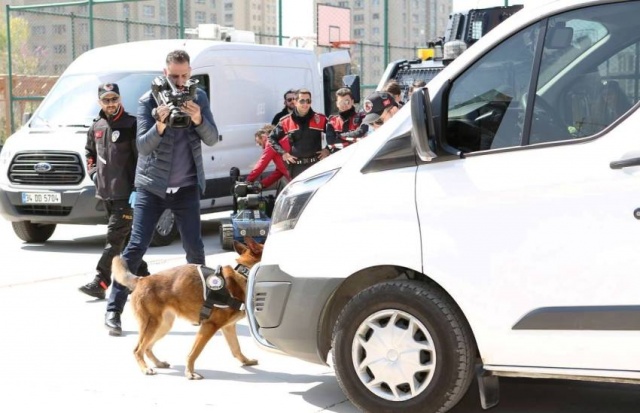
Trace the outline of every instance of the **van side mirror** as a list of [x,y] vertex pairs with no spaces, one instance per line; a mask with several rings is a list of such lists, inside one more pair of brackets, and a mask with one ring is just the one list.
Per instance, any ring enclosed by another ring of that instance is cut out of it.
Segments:
[[359,75],[345,75],[343,78],[343,85],[351,90],[352,96],[355,103],[360,103],[360,84]]
[[411,106],[412,126],[411,136],[413,145],[416,149],[419,158],[423,161],[430,161],[438,156],[434,152],[436,145],[435,131],[433,121],[431,105],[428,88],[424,87],[416,90],[412,95],[410,99]]

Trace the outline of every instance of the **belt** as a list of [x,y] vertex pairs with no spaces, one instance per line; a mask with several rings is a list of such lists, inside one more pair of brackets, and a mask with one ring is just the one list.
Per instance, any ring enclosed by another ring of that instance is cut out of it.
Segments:
[[304,165],[314,163],[318,161],[320,159],[317,157],[309,157],[307,158],[298,158],[296,159],[298,160],[293,163],[299,165]]

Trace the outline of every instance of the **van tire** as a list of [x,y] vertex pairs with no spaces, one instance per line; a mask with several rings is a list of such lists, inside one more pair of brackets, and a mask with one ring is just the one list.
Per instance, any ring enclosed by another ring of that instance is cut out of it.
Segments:
[[233,250],[234,232],[233,225],[230,223],[224,222],[220,224],[219,229],[220,239],[220,243],[223,249],[229,251]]
[[[467,391],[474,377],[475,343],[466,320],[457,307],[438,287],[419,281],[395,280],[374,285],[362,291],[346,304],[336,322],[332,337],[333,363],[340,386],[352,403],[362,411],[373,412],[420,412],[427,413],[446,412],[458,403]],[[384,360],[386,365],[397,368],[385,371],[385,366],[371,362],[358,370],[356,366],[366,363],[365,354],[371,359]],[[374,377],[382,382],[378,385],[370,385]],[[413,392],[408,385],[410,381],[416,383]],[[378,345],[367,345],[373,338]],[[413,334],[407,334],[407,328],[413,328]],[[385,346],[392,341],[395,345]],[[374,331],[372,325],[379,326]],[[398,391],[394,395],[392,388]]]
[[28,243],[42,243],[48,240],[54,232],[56,228],[56,224],[38,224],[27,221],[18,221],[16,222],[12,222],[12,226],[15,233],[20,239]]
[[175,222],[175,218],[170,209],[166,209],[161,216],[155,229],[151,241],[150,246],[154,247],[170,245],[178,236],[178,230]]

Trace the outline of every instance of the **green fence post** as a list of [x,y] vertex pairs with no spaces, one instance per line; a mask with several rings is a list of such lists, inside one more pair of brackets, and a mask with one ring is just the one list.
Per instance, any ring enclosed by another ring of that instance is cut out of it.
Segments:
[[384,0],[384,68],[386,68],[389,62],[389,53],[390,55],[389,46],[388,31],[389,15],[388,0]]
[[75,32],[75,13],[71,12],[70,14],[71,24],[71,48],[72,58],[74,61],[76,57],[76,53]]
[[10,23],[10,5],[6,5],[6,10],[7,44],[8,84],[9,93],[10,125],[10,129],[12,134],[14,130],[14,116],[13,105],[14,99],[13,92],[12,69],[12,50],[11,46]]
[[282,46],[283,38],[283,32],[282,34],[283,28],[283,19],[282,14],[283,16],[282,5],[282,0],[278,0],[278,43],[281,47]]

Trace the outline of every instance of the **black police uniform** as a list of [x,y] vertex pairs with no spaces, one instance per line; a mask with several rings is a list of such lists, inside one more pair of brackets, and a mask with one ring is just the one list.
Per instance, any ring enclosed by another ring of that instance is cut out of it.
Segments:
[[[136,143],[136,118],[128,113],[120,106],[118,112],[110,118],[101,110],[88,132],[85,149],[88,171],[96,185],[96,196],[103,200],[108,216],[107,242],[96,268],[98,273],[95,277],[105,284],[101,286],[105,289],[111,284],[111,266],[113,257],[121,253],[130,234],[133,216],[133,210],[129,204],[129,197],[134,189],[134,180],[138,153]],[[138,271],[138,275],[149,275],[147,264],[143,261]]]

